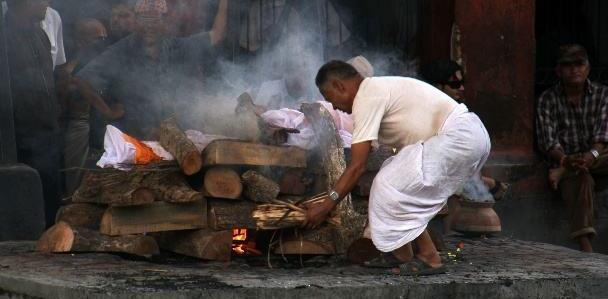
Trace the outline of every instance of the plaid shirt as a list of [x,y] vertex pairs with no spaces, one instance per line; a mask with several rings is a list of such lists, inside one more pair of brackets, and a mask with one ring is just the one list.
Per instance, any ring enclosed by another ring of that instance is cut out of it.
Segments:
[[540,96],[537,111],[537,133],[538,143],[542,151],[547,152],[556,147],[563,149],[566,154],[578,153],[589,150],[594,143],[603,142],[608,142],[608,87],[587,80],[584,98],[578,105],[569,103],[566,97],[561,83],[547,90]]

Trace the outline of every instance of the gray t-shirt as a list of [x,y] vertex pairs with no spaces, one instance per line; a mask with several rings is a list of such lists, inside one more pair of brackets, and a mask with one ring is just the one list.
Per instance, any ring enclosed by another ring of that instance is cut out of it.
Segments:
[[181,110],[188,109],[188,103],[192,101],[194,95],[201,92],[202,78],[204,74],[200,72],[213,56],[209,34],[205,32],[182,38],[168,38],[161,41],[159,56],[156,61],[150,60],[145,56],[142,48],[135,35],[131,35],[118,42],[92,61],[78,73],[77,77],[89,82],[97,91],[110,97],[123,104],[126,114],[114,124],[126,133],[141,139],[148,139],[152,138],[161,121]]

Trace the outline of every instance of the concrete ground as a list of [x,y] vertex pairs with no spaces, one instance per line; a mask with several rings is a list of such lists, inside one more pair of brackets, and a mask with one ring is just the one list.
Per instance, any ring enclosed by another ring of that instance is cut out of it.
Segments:
[[[250,260],[238,259],[230,263],[211,263],[176,257],[156,261],[130,260],[116,255],[92,253],[82,254],[40,254],[33,251],[33,242],[0,242],[0,298],[239,298],[429,298],[608,298],[608,256],[597,254],[586,254],[558,246],[499,237],[486,239],[468,239],[461,237],[450,237],[446,240],[452,249],[458,241],[463,240],[465,245],[461,259],[448,258],[446,274],[426,277],[400,277],[384,271],[374,271],[347,263],[337,258],[314,258],[303,261],[304,268],[283,262],[280,268],[267,268],[265,258]],[[273,262],[277,266],[278,256]]]

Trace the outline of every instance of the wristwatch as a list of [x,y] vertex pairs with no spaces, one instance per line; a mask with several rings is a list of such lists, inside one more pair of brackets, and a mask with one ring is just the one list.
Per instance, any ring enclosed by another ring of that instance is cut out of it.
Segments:
[[340,195],[335,190],[331,190],[333,191],[330,191],[329,196],[331,200],[337,203],[339,201],[340,197]]
[[598,158],[600,154],[599,153],[596,149],[591,149],[590,152],[596,160]]

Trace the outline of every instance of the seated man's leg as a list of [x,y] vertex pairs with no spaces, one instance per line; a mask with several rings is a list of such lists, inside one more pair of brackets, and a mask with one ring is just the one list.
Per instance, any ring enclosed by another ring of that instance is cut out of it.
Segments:
[[593,227],[593,219],[594,181],[592,177],[589,173],[582,171],[576,174],[571,172],[564,175],[559,185],[559,189],[562,197],[566,204],[569,215],[571,230],[570,237],[578,241],[582,251],[588,252],[592,252],[592,247],[589,238],[595,235],[595,231]]

